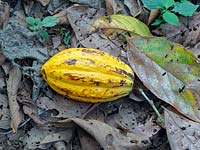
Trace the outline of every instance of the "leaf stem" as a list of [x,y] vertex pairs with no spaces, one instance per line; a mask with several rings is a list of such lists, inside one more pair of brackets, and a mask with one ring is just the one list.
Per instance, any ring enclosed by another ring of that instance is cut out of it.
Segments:
[[151,106],[159,118],[162,123],[164,122],[164,120],[161,116],[159,112],[155,106],[153,101],[149,99],[147,95],[144,93],[143,89],[139,89],[140,92],[143,96],[148,102]]

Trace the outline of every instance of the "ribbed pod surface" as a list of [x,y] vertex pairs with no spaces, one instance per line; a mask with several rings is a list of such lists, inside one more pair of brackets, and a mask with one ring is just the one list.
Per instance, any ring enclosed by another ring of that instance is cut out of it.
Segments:
[[60,94],[72,99],[85,102],[90,102],[94,103],[101,102],[105,102],[115,100],[121,97],[128,95],[132,89],[133,81],[134,74],[131,68],[123,62],[115,57],[105,52],[96,49],[88,48],[71,48],[62,51],[56,54],[52,57],[43,65],[41,69],[41,73],[43,77],[52,89]]

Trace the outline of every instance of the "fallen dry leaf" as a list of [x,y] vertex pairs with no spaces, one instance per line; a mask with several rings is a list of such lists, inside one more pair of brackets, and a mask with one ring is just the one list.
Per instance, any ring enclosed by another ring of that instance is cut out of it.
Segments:
[[117,14],[120,10],[120,8],[119,8],[117,3],[116,0],[105,0],[106,5],[106,9],[107,15]]
[[131,15],[131,16],[135,17],[139,15],[141,11],[140,4],[139,0],[124,0],[124,6],[125,4],[127,8],[128,8]]
[[199,81],[200,73],[200,65],[197,61],[198,59],[191,52],[187,50],[182,46],[178,44],[169,41],[163,38],[151,37],[146,38],[142,37],[140,37],[129,40],[128,53],[128,57],[130,64],[137,75],[147,88],[155,95],[159,98],[168,103],[174,107],[180,112],[190,118],[196,121],[200,121],[200,114],[199,107],[200,95],[199,97],[200,89],[200,79]]
[[10,8],[8,3],[6,2],[4,2],[0,1],[0,29],[4,29],[3,30],[7,27],[9,19],[10,13],[9,15]]
[[165,125],[167,132],[169,142],[172,150],[187,150],[185,149],[192,150],[199,150],[200,148],[200,124],[192,121],[177,114],[172,111],[165,109],[164,113],[165,119]]
[[0,128],[3,129],[9,129],[10,127],[10,111],[8,107],[9,107],[8,103],[8,99],[6,95],[4,95],[0,94],[0,107],[1,105],[0,112]]
[[180,24],[178,25],[171,25],[166,23],[162,25],[151,32],[155,33],[155,34],[160,36],[160,35],[164,36],[168,39],[174,42],[176,42],[182,44],[187,47],[192,47],[197,44],[200,40],[200,13],[198,12],[197,12],[191,17],[180,17]]
[[151,10],[150,13],[148,20],[148,24],[147,22],[148,25],[152,23],[156,18],[156,16],[157,18],[160,13],[160,10],[158,9],[153,9],[155,10]]
[[11,121],[10,125],[13,131],[13,132],[17,132],[18,127],[19,125],[22,121],[24,116],[17,101],[17,93],[21,80],[22,75],[20,69],[14,66],[13,66],[10,71],[9,74],[9,78],[7,82],[7,89],[9,104],[10,111]]
[[[110,126],[102,122],[96,120],[90,119],[85,120],[77,118],[73,118],[65,120],[59,121],[58,120],[57,124],[63,124],[63,126],[70,123],[71,120],[83,129],[93,137],[104,149],[114,149],[118,150],[127,149],[141,150],[147,148],[151,143],[149,137],[147,137],[141,132],[136,132],[138,133],[132,132],[128,132],[124,133],[118,129]],[[55,125],[56,125],[56,123],[52,123]]]
[[84,129],[79,128],[78,130],[78,134],[81,145],[82,150],[96,150],[101,148],[101,147],[93,137],[83,130]]
[[65,118],[80,117],[84,114],[91,105],[92,104],[87,103],[79,102],[71,100],[69,100],[65,97],[62,96],[58,94],[54,94],[56,95],[51,99],[50,99],[47,97],[41,97],[37,100],[36,105],[40,108],[42,108],[46,110],[55,110],[58,112],[55,116],[54,114],[53,117],[61,118]]
[[36,0],[44,6],[47,6],[50,1],[51,0]]
[[119,48],[112,42],[106,39],[103,38],[102,39],[100,35],[96,33],[91,33],[90,35],[90,28],[93,22],[99,17],[105,15],[105,10],[101,8],[99,9],[90,8],[86,6],[81,6],[77,5],[79,6],[74,6],[70,7],[66,10],[68,13],[68,20],[74,31],[77,39],[83,45],[81,46],[93,48],[100,49],[109,53],[110,53],[115,56],[119,56],[120,52]]

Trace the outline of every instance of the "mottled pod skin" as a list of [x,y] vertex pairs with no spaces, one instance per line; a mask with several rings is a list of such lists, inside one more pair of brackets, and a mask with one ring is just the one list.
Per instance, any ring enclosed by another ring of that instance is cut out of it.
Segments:
[[133,81],[134,74],[131,68],[123,62],[115,57],[105,52],[96,49],[88,48],[71,48],[62,51],[56,54],[52,57],[43,65],[41,69],[41,73],[44,78],[51,88],[60,94],[72,99],[84,102],[90,102],[94,103],[101,102],[105,102],[115,100],[121,97],[128,95],[132,89]]

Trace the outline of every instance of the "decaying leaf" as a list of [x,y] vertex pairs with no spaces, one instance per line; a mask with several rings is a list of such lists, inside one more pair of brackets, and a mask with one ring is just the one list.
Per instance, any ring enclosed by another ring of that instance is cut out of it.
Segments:
[[116,14],[119,10],[120,12],[120,8],[119,8],[117,3],[116,0],[105,0],[106,5],[106,9],[107,15],[109,15]]
[[0,107],[1,105],[0,112],[0,128],[3,129],[9,129],[10,127],[10,110],[8,108],[8,99],[6,95],[4,95],[0,94]]
[[103,3],[103,1],[101,0],[71,0],[69,1],[81,4],[88,5],[95,8],[101,8],[101,7]]
[[9,19],[9,14],[10,8],[8,3],[6,2],[0,1],[0,29],[5,29],[7,27]]
[[[139,20],[133,17],[125,15],[119,14],[115,15],[107,16],[103,16],[99,18],[93,23],[91,27],[91,31],[94,31],[98,29],[102,30],[105,35],[107,36],[110,34],[114,34],[120,31],[122,32],[120,33],[126,32],[130,32],[128,33],[132,35],[131,36],[137,35],[146,36],[151,36],[151,34],[148,27],[142,22]],[[114,28],[114,32],[113,30]]]
[[37,33],[33,33],[28,30],[20,19],[20,18],[12,16],[10,19],[8,27],[3,31],[0,30],[0,44],[2,48],[3,53],[6,58],[10,60],[21,59],[30,58],[40,61],[38,62],[43,62],[47,59],[48,55],[46,48],[43,47],[42,43],[39,42]]
[[51,0],[36,0],[39,2],[44,6],[47,6],[50,1]]
[[99,34],[95,33],[90,33],[90,29],[92,24],[95,20],[101,16],[105,15],[105,10],[102,8],[98,9],[90,8],[87,6],[79,6],[75,5],[71,7],[70,7],[66,10],[68,15],[67,16],[71,26],[73,29],[75,33],[77,39],[78,39],[82,46],[87,47],[93,48],[100,49],[109,53],[110,53],[115,56],[118,56],[120,53],[119,47],[118,47],[110,41],[106,39],[101,38],[101,37]]
[[140,8],[140,4],[139,0],[124,0],[124,5],[126,5],[126,6],[129,10],[131,15],[135,17],[139,15],[141,10]]
[[192,121],[181,116],[167,109],[165,109],[165,125],[167,132],[169,142],[172,150],[187,150],[185,149],[192,150],[199,150],[200,148],[200,124]]
[[70,129],[66,129],[62,131],[57,132],[52,129],[39,128],[33,127],[28,133],[23,141],[26,149],[37,149],[35,148],[48,149],[52,144],[52,142],[63,141],[65,141],[67,144],[70,140],[72,135],[72,130]]
[[130,64],[137,75],[147,88],[154,94],[159,98],[168,103],[174,107],[183,114],[192,119],[196,121],[200,121],[200,113],[199,109],[200,95],[200,65],[198,61],[197,57],[180,45],[169,41],[163,38],[150,37],[146,38],[142,37],[137,37],[139,38],[130,39],[128,47],[129,51],[128,53],[128,57]]
[[152,31],[154,33],[157,35],[164,36],[168,39],[174,42],[176,42],[188,47],[192,47],[197,44],[200,40],[200,13],[198,12],[197,12],[191,17],[180,17],[180,24],[178,25],[163,24],[159,27]]
[[114,127],[108,125],[100,121],[89,119],[85,120],[77,118],[73,118],[69,119],[56,122],[58,123],[53,123],[53,125],[59,124],[59,127],[62,123],[63,125],[63,126],[70,123],[71,121],[73,122],[83,129],[95,139],[100,145],[102,147],[105,149],[114,149],[118,150],[127,149],[141,150],[147,148],[151,143],[151,142],[148,136],[145,135],[140,131],[127,132],[125,133]]
[[52,117],[62,118],[65,118],[80,117],[84,114],[91,105],[91,104],[88,103],[78,102],[70,100],[69,100],[65,97],[61,96],[57,94],[52,98],[52,100],[47,97],[40,97],[37,101],[37,106],[46,110],[56,110],[58,113]]
[[21,80],[21,72],[19,68],[13,66],[10,71],[9,74],[9,78],[7,82],[7,88],[9,104],[11,118],[11,122],[10,125],[13,131],[13,132],[17,132],[17,129],[19,125],[23,119],[23,114],[17,101],[17,93]]
[[78,134],[82,149],[83,150],[94,150],[99,149],[102,147],[97,143],[98,142],[94,140],[88,133],[81,129],[78,129]]

